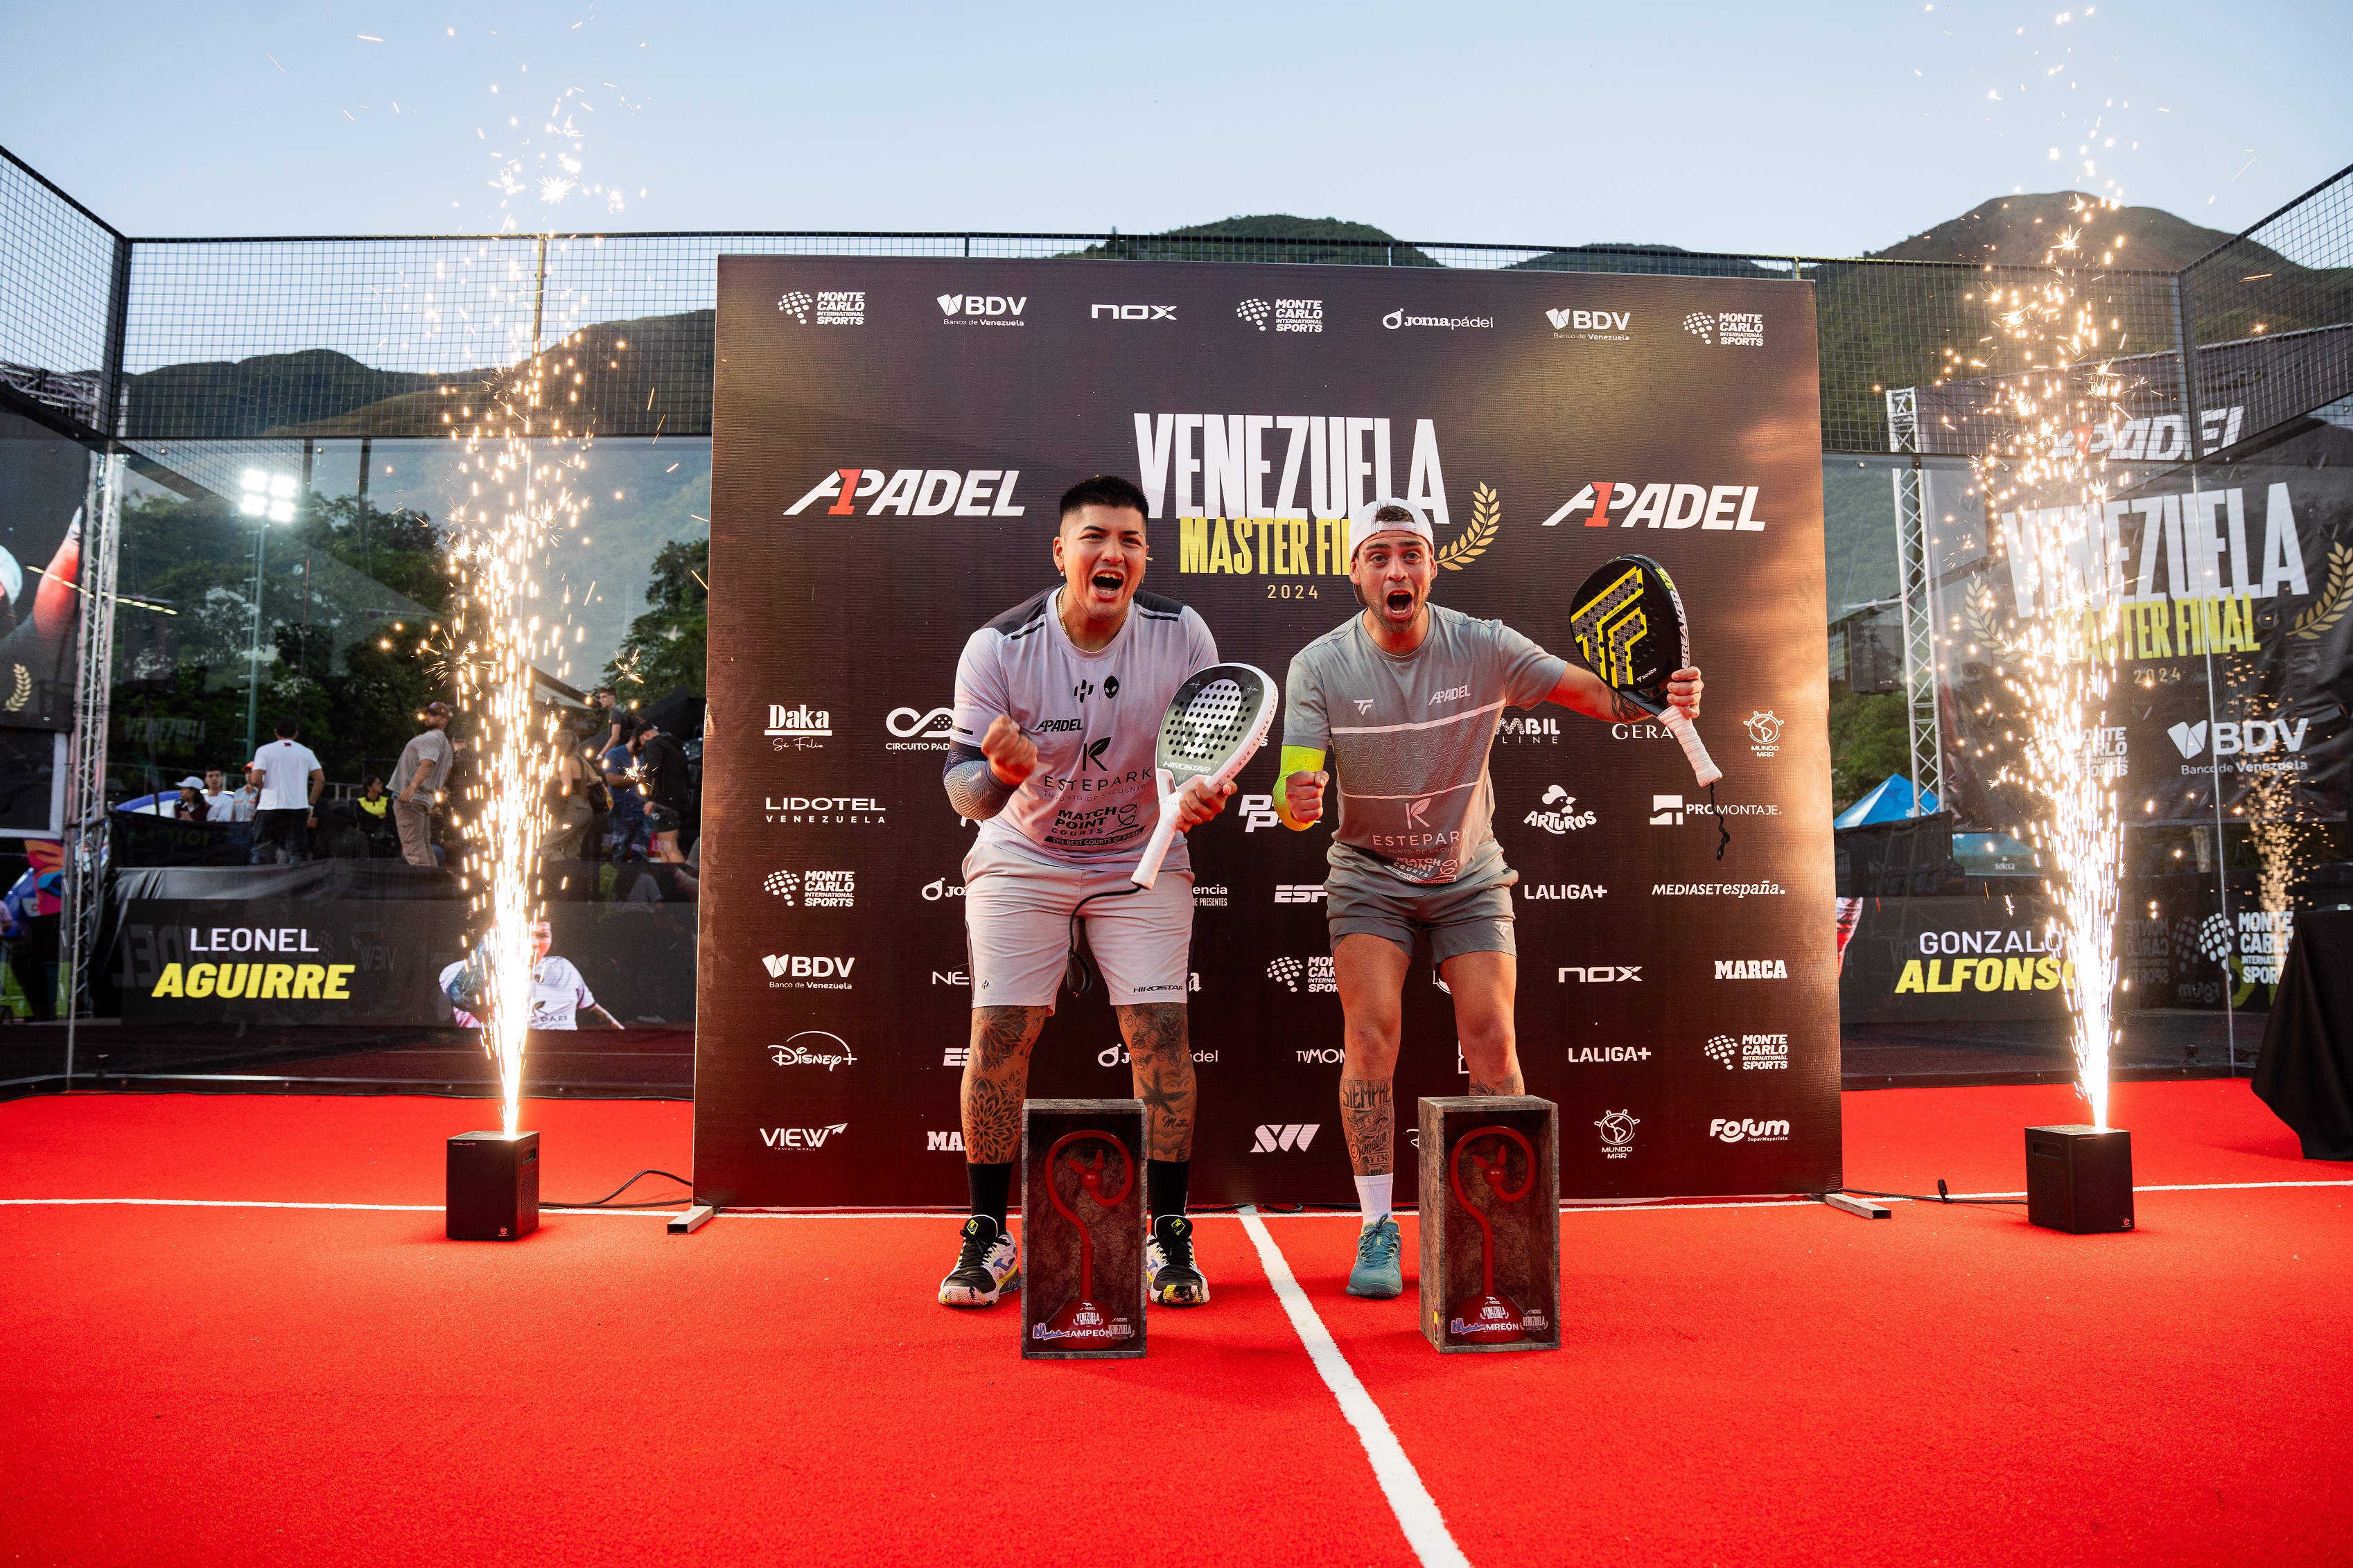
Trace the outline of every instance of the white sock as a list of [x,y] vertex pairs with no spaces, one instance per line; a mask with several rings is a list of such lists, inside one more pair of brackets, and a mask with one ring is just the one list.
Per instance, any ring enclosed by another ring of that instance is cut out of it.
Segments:
[[1370,1229],[1391,1215],[1391,1193],[1395,1174],[1391,1173],[1370,1176],[1359,1175],[1355,1177],[1355,1184],[1358,1192],[1363,1215],[1363,1228]]

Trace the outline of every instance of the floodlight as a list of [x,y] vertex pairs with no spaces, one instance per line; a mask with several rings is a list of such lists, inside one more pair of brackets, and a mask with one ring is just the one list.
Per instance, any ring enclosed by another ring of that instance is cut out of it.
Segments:
[[294,506],[290,500],[274,500],[269,505],[268,517],[271,522],[290,522],[294,516]]

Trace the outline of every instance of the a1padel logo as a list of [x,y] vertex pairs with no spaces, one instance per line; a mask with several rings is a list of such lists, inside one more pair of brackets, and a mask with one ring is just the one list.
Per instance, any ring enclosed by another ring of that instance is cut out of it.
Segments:
[[866,297],[863,290],[822,290],[812,293],[792,289],[780,297],[777,309],[803,325],[833,326],[860,326],[865,324]]
[[1761,488],[1754,485],[1594,480],[1587,484],[1541,524],[1552,528],[1584,511],[1586,527],[1699,528],[1705,531],[1759,531],[1767,527],[1766,520],[1757,515]]
[[764,1128],[760,1130],[764,1142],[768,1147],[796,1150],[812,1150],[820,1148],[832,1137],[846,1133],[847,1123],[839,1123],[817,1128]]
[[1261,1124],[1256,1127],[1251,1152],[1258,1153],[1307,1150],[1320,1129],[1320,1124]]
[[1556,837],[1592,826],[1599,819],[1593,810],[1577,811],[1575,797],[1568,795],[1563,786],[1556,784],[1549,787],[1542,798],[1539,809],[1530,812],[1524,820],[1526,825],[1539,827]]
[[976,324],[1015,326],[1027,324],[1020,319],[1028,302],[1028,298],[991,295],[944,294],[935,297],[945,324],[958,325]]
[[785,510],[784,516],[798,515],[819,500],[828,501],[823,515],[1008,517],[1025,516],[1026,508],[1013,500],[1021,470],[980,469],[938,470],[902,468],[887,473],[880,468],[840,468],[830,472]]

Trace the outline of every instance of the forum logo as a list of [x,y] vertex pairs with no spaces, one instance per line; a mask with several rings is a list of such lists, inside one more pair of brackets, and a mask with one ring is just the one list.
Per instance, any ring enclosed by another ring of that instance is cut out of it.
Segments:
[[1711,1120],[1708,1134],[1726,1143],[1747,1142],[1787,1142],[1791,1125],[1785,1120],[1718,1119]]

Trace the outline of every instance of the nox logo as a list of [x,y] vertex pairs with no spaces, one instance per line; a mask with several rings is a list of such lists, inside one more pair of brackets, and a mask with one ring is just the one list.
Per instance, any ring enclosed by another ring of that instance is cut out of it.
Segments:
[[1556,331],[1592,331],[1626,333],[1630,321],[1630,313],[1577,310],[1546,310],[1545,314]]
[[935,298],[944,317],[1020,317],[1027,305],[1027,297],[1009,297],[990,295],[944,294]]
[[1683,826],[1684,819],[1684,805],[1681,795],[1653,795],[1651,815],[1649,820],[1651,826]]
[[1758,959],[1755,960],[1715,960],[1715,978],[1720,980],[1785,980],[1788,978],[1786,961],[1776,959]]
[[1240,808],[1243,817],[1245,834],[1252,833],[1262,827],[1272,828],[1279,826],[1280,819],[1275,810],[1271,794],[1260,795],[1245,795],[1240,797]]
[[1279,884],[1275,886],[1273,901],[1279,904],[1312,904],[1319,902],[1325,897],[1326,889],[1324,884]]
[[1764,531],[1767,522],[1755,514],[1761,489],[1754,485],[1654,482],[1637,485],[1627,481],[1596,480],[1588,483],[1541,524],[1555,527],[1579,510],[1588,511],[1585,527],[1612,527],[1612,513],[1625,512],[1616,526],[1744,531]]
[[1430,825],[1425,816],[1433,797],[1424,797],[1409,803],[1406,808],[1406,826],[1427,828]]
[[846,1122],[814,1128],[764,1128],[760,1130],[764,1142],[768,1147],[796,1150],[813,1150],[821,1148],[830,1137],[847,1132]]
[[1106,735],[1087,743],[1084,750],[1082,772],[1090,765],[1100,771],[1109,772],[1102,760],[1103,754],[1113,742],[1113,736]]
[[1091,306],[1091,320],[1147,321],[1176,320],[1176,305],[1132,305],[1095,304]]
[[945,1131],[926,1131],[926,1152],[965,1152],[965,1147],[960,1130]]
[[1788,1141],[1790,1124],[1787,1120],[1718,1119],[1711,1120],[1709,1134],[1727,1143],[1748,1142]]
[[1641,983],[1640,965],[1630,966],[1603,964],[1592,966],[1562,966],[1556,970],[1556,983],[1567,984],[1573,975],[1580,983]]
[[804,706],[789,708],[772,703],[768,708],[768,725],[763,733],[769,737],[827,737],[831,735],[829,710],[816,710]]
[[1254,1153],[1279,1152],[1305,1151],[1320,1130],[1320,1124],[1261,1124],[1255,1128],[1255,1140],[1250,1152]]

